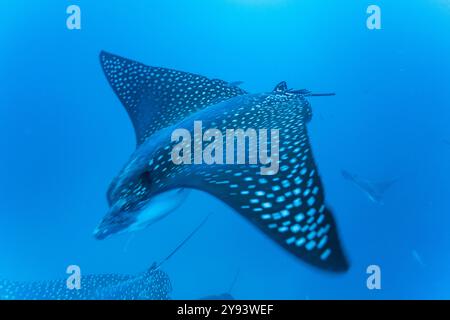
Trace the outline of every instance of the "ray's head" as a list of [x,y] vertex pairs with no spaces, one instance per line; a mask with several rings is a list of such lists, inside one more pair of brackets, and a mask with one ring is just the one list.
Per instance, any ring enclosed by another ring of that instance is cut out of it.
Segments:
[[312,118],[312,110],[311,105],[308,100],[304,98],[313,94],[308,89],[302,89],[298,90],[290,89],[285,81],[283,81],[276,85],[272,92],[276,96],[284,102],[290,101],[288,102],[298,103],[302,105],[302,113],[306,122],[309,122]]
[[110,208],[106,215],[94,232],[94,236],[98,239],[104,239],[114,234],[144,229],[146,227],[159,220],[177,208],[187,196],[189,190],[181,188],[166,190],[161,190],[155,186],[155,182],[158,172],[146,159],[134,156],[113,182],[110,187],[107,195]]

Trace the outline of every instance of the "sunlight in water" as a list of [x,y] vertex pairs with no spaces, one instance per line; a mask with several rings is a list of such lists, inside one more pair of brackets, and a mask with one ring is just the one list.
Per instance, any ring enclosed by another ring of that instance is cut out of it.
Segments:
[[450,0],[435,0],[433,1],[442,7],[445,8],[450,9]]

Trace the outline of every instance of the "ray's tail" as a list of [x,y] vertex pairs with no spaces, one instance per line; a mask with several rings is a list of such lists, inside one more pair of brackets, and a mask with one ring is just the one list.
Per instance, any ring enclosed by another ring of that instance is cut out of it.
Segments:
[[330,96],[334,96],[337,94],[335,93],[311,93],[304,96],[313,97],[321,97]]
[[231,296],[231,291],[232,291],[236,284],[240,273],[240,269],[238,269],[229,288],[228,287],[228,292]]
[[166,262],[177,252],[196,234],[207,221],[212,214],[211,212],[191,233],[172,251],[169,255],[154,267],[156,269],[160,268],[165,262]]
[[312,91],[305,89],[301,89],[297,90],[288,90],[288,92],[298,94],[300,94],[307,97],[319,97],[330,96],[334,96],[337,94],[335,93],[313,93]]

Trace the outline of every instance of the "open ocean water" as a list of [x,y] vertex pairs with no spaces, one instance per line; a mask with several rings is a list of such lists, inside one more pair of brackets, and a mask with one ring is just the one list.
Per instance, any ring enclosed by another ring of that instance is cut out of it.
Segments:
[[[450,299],[450,125],[450,0],[389,1],[385,0],[204,0],[62,1],[0,0],[0,279],[29,281],[65,278],[67,265],[78,265],[84,274],[118,273],[132,274],[145,270],[155,261],[162,261],[208,214],[214,213],[195,236],[163,266],[173,285],[172,299],[191,299],[226,292],[239,272],[231,293],[237,299]],[[350,266],[346,273],[330,273],[306,264],[280,247],[249,222],[219,200],[201,191],[193,191],[179,208],[162,220],[139,232],[122,234],[100,241],[93,237],[94,230],[108,210],[105,194],[110,183],[135,149],[135,134],[127,114],[106,80],[99,61],[99,53],[103,50],[147,64],[191,72],[232,82],[243,81],[242,88],[254,93],[270,91],[282,80],[294,89],[307,88],[315,92],[337,92],[335,97],[310,97],[314,116],[307,126],[315,158],[325,189],[327,205],[332,209]],[[397,181],[384,195],[382,203],[374,203],[357,187],[342,176],[342,169],[374,181]],[[366,25],[368,5],[377,4],[382,10],[382,30],[369,30]],[[73,3],[81,8],[81,30],[68,30],[66,8]],[[366,268],[372,264],[381,267],[381,290],[368,290]]]

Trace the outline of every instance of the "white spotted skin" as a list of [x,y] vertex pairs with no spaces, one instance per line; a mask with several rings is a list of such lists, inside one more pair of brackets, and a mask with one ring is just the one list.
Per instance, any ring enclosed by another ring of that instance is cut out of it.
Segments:
[[[179,121],[191,114],[202,109],[206,106],[246,93],[241,89],[218,79],[211,80],[202,76],[164,68],[152,67],[107,53],[102,51],[100,59],[105,75],[119,98],[127,110],[136,130],[138,144],[144,142],[146,138],[159,130]],[[147,113],[150,105],[152,109],[152,114]]]
[[0,300],[165,300],[170,299],[170,295],[172,288],[170,280],[167,274],[161,270],[157,269],[149,269],[149,270],[136,275],[105,274],[101,275],[87,275],[81,277],[81,289],[77,290],[71,290],[67,288],[66,280],[37,281],[33,282],[16,281],[0,280]]

